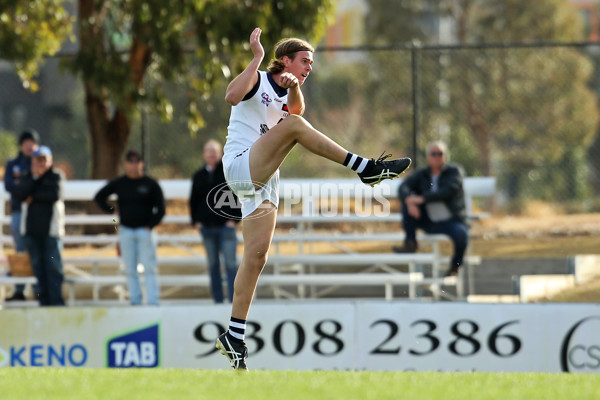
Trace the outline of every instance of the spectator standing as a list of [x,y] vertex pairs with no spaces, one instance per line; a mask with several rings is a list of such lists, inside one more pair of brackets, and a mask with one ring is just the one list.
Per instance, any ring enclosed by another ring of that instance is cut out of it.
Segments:
[[64,306],[64,301],[62,296],[63,268],[61,255],[62,247],[62,236],[64,236],[64,213],[63,190],[65,178],[63,172],[53,168],[52,151],[46,146],[41,146],[33,152],[31,171],[24,175],[14,190],[13,194],[22,204],[21,234],[30,257],[32,268],[38,282],[38,299],[41,306]]
[[[20,182],[21,178],[30,172],[31,168],[31,158],[34,151],[38,148],[40,140],[39,135],[35,130],[25,130],[20,135],[18,140],[19,150],[17,157],[8,161],[5,167],[4,183],[6,191],[11,194],[11,199],[10,203],[11,209],[11,222],[10,229],[14,244],[15,252],[20,253],[26,251],[24,240],[20,232],[21,216],[21,201],[16,198],[13,194],[14,189]],[[25,285],[21,284],[15,286],[12,296],[6,299],[6,301],[22,301],[26,300],[24,293]]]
[[450,266],[445,275],[449,276],[456,275],[463,262],[464,254],[468,245],[468,226],[466,220],[466,212],[464,198],[462,169],[458,166],[447,162],[449,154],[446,144],[440,141],[430,143],[427,147],[427,160],[428,166],[416,170],[403,182],[399,189],[399,196],[402,203],[403,225],[406,235],[404,246],[394,246],[393,250],[398,253],[411,253],[417,251],[416,231],[417,227],[430,234],[444,234],[450,237],[453,243],[454,251]]
[[223,303],[224,299],[220,255],[223,256],[227,278],[228,298],[231,303],[233,299],[234,282],[237,271],[236,251],[237,247],[236,228],[236,223],[241,220],[241,210],[235,197],[226,183],[223,170],[222,158],[223,153],[221,144],[215,140],[210,140],[204,145],[203,154],[205,165],[194,174],[191,193],[189,201],[192,223],[202,236],[207,255],[212,296],[215,303]]
[[94,199],[100,208],[108,213],[115,212],[115,208],[108,202],[109,195],[116,194],[119,219],[119,244],[120,254],[126,269],[127,282],[131,305],[142,305],[142,295],[137,268],[138,263],[143,264],[145,277],[147,304],[152,305],[158,305],[160,295],[157,276],[157,268],[156,249],[157,245],[155,228],[161,221],[165,213],[165,203],[162,190],[157,181],[150,177],[145,175],[143,158],[137,150],[129,150],[126,155],[125,168],[126,174],[111,181],[99,190]]

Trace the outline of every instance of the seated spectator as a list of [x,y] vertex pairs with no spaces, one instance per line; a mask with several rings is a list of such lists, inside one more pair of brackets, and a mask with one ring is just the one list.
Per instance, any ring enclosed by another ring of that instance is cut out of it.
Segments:
[[62,284],[64,279],[61,253],[62,249],[61,237],[64,236],[64,213],[63,188],[65,179],[62,171],[53,168],[52,151],[46,146],[40,146],[33,154],[31,171],[23,176],[14,190],[13,195],[22,202],[22,209],[21,232],[24,236],[25,245],[30,257],[32,269],[38,281],[38,299],[41,306],[61,306],[65,304],[62,295]]
[[393,251],[400,253],[410,253],[417,252],[416,229],[419,228],[430,234],[444,234],[449,236],[453,243],[454,251],[449,268],[444,276],[457,275],[459,268],[463,262],[464,254],[468,245],[468,226],[466,222],[466,213],[463,188],[463,172],[459,166],[447,163],[448,157],[448,150],[446,144],[440,141],[430,143],[427,147],[427,166],[416,170],[403,182],[399,189],[399,196],[402,203],[403,226],[406,234],[404,246],[394,246]]

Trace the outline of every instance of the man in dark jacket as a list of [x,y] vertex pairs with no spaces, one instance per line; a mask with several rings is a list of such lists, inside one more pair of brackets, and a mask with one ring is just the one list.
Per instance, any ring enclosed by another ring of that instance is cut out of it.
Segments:
[[464,254],[468,245],[468,226],[466,222],[466,213],[463,186],[463,173],[460,167],[447,163],[448,151],[445,143],[439,141],[430,143],[427,147],[427,158],[428,166],[415,171],[400,185],[399,196],[402,203],[403,225],[406,235],[404,247],[394,246],[393,250],[398,253],[415,252],[418,247],[416,240],[416,229],[419,228],[430,234],[444,234],[450,237],[454,246],[454,253],[446,276],[456,275],[463,262]]
[[158,284],[156,250],[157,245],[156,234],[154,229],[161,221],[165,213],[165,203],[162,190],[157,181],[144,174],[144,166],[142,155],[135,150],[129,150],[126,155],[125,166],[126,174],[111,181],[98,191],[94,199],[98,206],[106,212],[114,213],[115,209],[108,201],[109,195],[117,194],[118,213],[120,218],[119,235],[119,247],[126,271],[128,287],[131,305],[142,305],[142,294],[137,270],[137,266],[140,262],[144,267],[147,301],[148,305],[158,305],[160,293]]
[[236,251],[237,247],[236,228],[236,223],[241,220],[241,211],[237,199],[226,184],[221,159],[223,154],[221,144],[215,140],[210,140],[204,145],[203,156],[206,164],[194,174],[192,189],[189,201],[192,223],[196,229],[200,230],[207,255],[213,300],[217,303],[222,303],[224,298],[220,262],[220,254],[223,254],[228,286],[228,297],[231,303],[233,296],[233,290],[235,278],[237,272]]
[[38,298],[41,306],[61,306],[65,304],[62,296],[63,270],[61,254],[62,246],[61,238],[64,234],[64,204],[62,198],[65,178],[63,172],[53,168],[52,151],[46,146],[40,146],[33,154],[31,171],[23,176],[19,184],[15,187],[13,195],[23,203],[22,209],[21,232],[24,236],[24,241],[31,260],[31,265],[38,282]]
[[[37,150],[40,140],[38,133],[34,130],[26,130],[21,133],[18,140],[19,148],[19,153],[17,157],[8,161],[5,167],[4,182],[5,188],[11,195],[11,224],[10,228],[13,239],[16,253],[18,253],[26,251],[23,237],[20,232],[21,214],[21,202],[13,195],[14,189],[19,183],[21,178],[30,172],[31,166],[31,158],[34,151]],[[25,300],[24,290],[26,285],[15,285],[15,289],[11,297],[7,298],[6,301],[20,301]]]

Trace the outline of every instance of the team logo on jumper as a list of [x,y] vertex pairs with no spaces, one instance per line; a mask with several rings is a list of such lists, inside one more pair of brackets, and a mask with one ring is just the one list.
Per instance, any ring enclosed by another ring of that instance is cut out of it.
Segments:
[[107,342],[106,350],[107,354],[107,367],[120,368],[142,367],[147,368],[158,367],[160,360],[159,337],[159,323],[138,329],[110,338]]
[[287,112],[288,112],[288,108],[287,103],[284,103],[282,107],[282,111]]
[[261,93],[262,101],[260,101],[268,107],[272,100],[266,92]]
[[563,340],[560,357],[562,372],[569,372],[600,373],[600,338],[597,336],[600,331],[600,316],[590,316],[580,320],[572,326]]

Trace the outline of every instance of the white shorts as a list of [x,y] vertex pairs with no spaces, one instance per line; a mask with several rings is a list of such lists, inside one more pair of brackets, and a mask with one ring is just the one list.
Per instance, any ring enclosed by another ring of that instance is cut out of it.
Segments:
[[279,200],[279,168],[274,174],[268,182],[260,189],[255,188],[251,178],[249,157],[250,153],[250,147],[232,157],[223,157],[224,174],[227,182],[232,191],[239,199],[242,209],[242,218],[245,218],[256,210],[263,202],[268,201],[278,208]]

